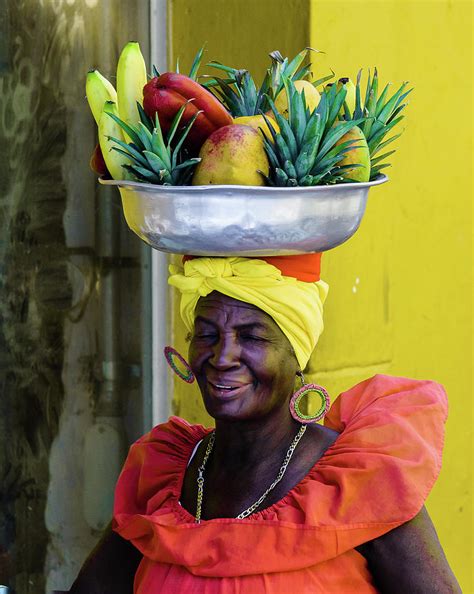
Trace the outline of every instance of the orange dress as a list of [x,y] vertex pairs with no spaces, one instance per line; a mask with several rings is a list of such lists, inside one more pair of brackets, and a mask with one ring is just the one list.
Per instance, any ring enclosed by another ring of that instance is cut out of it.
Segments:
[[377,592],[364,557],[355,550],[358,545],[378,537],[414,517],[420,510],[439,473],[447,412],[447,400],[442,386],[433,382],[376,375],[338,396],[325,420],[325,425],[341,433],[337,439],[302,480],[280,501],[244,519],[218,518],[195,523],[193,516],[180,506],[179,500],[186,467],[194,446],[211,430],[176,417],[156,427],[132,446],[117,484],[114,509],[113,529],[137,547],[144,556],[135,575],[134,594],[303,594],[308,593],[367,594]]

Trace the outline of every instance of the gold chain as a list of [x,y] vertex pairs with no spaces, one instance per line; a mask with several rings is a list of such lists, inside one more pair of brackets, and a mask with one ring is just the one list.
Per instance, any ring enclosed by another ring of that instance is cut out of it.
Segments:
[[[307,425],[302,425],[292,442],[286,454],[285,458],[276,478],[270,486],[257,501],[248,508],[239,514],[236,518],[243,519],[250,515],[256,510],[269,494],[282,479],[296,447],[301,438],[306,431]],[[213,448],[215,440],[215,430],[211,435],[207,446],[204,458],[198,469],[197,486],[197,500],[195,522],[201,523],[201,516],[204,486],[204,473],[207,462]]]

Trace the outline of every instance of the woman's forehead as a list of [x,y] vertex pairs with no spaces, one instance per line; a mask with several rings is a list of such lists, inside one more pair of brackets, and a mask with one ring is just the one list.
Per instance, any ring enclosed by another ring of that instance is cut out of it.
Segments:
[[233,319],[238,318],[245,322],[265,323],[271,326],[276,325],[275,321],[266,313],[254,305],[247,303],[217,292],[213,292],[207,296],[200,298],[197,304],[195,312],[197,317],[199,315],[208,319],[220,319],[222,316]]

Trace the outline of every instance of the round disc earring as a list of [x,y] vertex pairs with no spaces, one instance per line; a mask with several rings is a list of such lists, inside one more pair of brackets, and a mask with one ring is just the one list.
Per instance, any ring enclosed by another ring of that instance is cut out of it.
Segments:
[[177,350],[170,346],[166,346],[163,351],[166,360],[168,364],[175,374],[179,376],[184,381],[191,384],[195,381],[195,376],[188,362],[184,358]]
[[[328,392],[321,386],[311,383],[306,385],[302,372],[297,373],[302,380],[302,387],[294,393],[290,401],[290,412],[293,418],[300,423],[305,424],[316,422],[325,416],[330,406],[330,401]],[[316,412],[312,415],[308,415],[302,412],[300,408],[300,403],[302,398],[310,394],[312,392],[318,394],[320,401],[320,405]]]

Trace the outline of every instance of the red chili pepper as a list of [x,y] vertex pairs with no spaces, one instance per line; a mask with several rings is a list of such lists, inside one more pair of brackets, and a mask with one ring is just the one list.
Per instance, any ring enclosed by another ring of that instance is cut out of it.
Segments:
[[163,133],[169,130],[172,121],[178,111],[190,98],[194,100],[186,106],[181,121],[183,126],[190,120],[197,111],[202,110],[193,125],[186,140],[186,145],[194,152],[198,152],[204,142],[212,132],[219,128],[233,123],[233,119],[216,97],[195,81],[185,75],[169,72],[152,79],[146,84],[143,90],[143,107],[146,114],[154,120],[157,112]]

